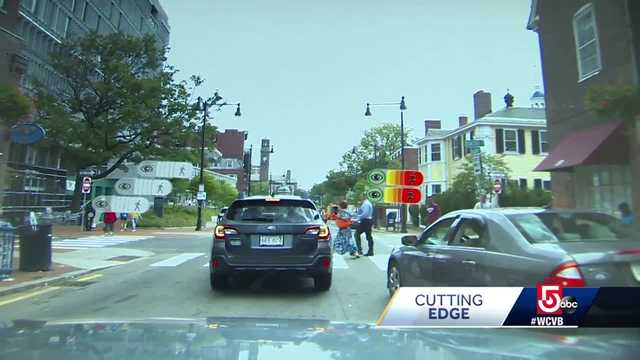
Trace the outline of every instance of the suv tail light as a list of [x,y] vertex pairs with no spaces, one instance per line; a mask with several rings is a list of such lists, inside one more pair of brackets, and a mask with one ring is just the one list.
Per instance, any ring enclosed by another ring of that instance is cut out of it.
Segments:
[[236,229],[222,225],[217,225],[214,230],[214,236],[215,240],[224,240],[227,234],[228,235],[238,234],[238,232]]
[[330,232],[328,226],[324,225],[319,225],[321,226],[316,226],[309,228],[305,230],[305,234],[312,235],[317,235],[318,240],[329,240],[330,236]]
[[547,279],[546,278],[544,283],[559,284],[565,287],[581,287],[585,286],[585,282],[582,274],[577,263],[573,261],[571,261],[562,264],[555,268],[551,273]]

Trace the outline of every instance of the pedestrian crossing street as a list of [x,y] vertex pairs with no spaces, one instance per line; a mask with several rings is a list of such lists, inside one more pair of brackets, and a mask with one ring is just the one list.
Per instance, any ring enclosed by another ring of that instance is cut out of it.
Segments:
[[[387,270],[387,264],[389,256],[387,255],[377,255],[369,257],[361,257],[358,259],[351,259],[350,256],[346,256],[334,255],[333,260],[333,270],[347,270],[354,266],[356,262],[363,262],[372,263],[378,270],[386,272]],[[205,253],[182,253],[150,264],[149,267],[156,268],[169,268],[176,267],[189,262],[198,258],[198,262],[208,258]],[[208,261],[201,266],[204,267],[209,267]]]
[[100,248],[110,246],[120,245],[131,242],[143,240],[150,238],[152,236],[146,236],[121,235],[117,236],[91,236],[72,239],[65,239],[58,241],[52,241],[52,249],[71,250],[79,250],[93,248]]

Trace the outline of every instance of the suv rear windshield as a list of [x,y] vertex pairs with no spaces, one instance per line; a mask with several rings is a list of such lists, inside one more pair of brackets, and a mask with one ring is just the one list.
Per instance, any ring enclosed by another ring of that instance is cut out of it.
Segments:
[[303,200],[284,200],[270,201],[259,199],[257,200],[243,200],[237,201],[231,205],[227,212],[227,219],[234,221],[245,222],[264,222],[287,223],[306,223],[316,220],[317,211],[313,203]]
[[630,239],[633,231],[631,225],[625,225],[618,219],[610,215],[599,213],[569,213],[540,213],[507,215],[507,217],[527,240],[532,243],[547,243],[562,242],[585,241],[607,241],[626,240]]

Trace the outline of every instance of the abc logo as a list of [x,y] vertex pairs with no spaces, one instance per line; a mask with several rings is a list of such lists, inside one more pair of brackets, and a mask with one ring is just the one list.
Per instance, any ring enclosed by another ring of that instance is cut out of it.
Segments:
[[560,303],[560,309],[561,307],[563,313],[566,314],[572,314],[576,312],[578,307],[578,303],[574,296],[566,296],[564,297],[563,297]]

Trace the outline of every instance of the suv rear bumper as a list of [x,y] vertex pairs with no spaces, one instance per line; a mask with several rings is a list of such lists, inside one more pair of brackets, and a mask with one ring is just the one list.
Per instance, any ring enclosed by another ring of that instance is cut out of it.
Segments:
[[318,275],[327,274],[332,272],[332,256],[329,254],[317,254],[309,263],[285,264],[266,264],[257,262],[255,263],[237,263],[231,262],[229,258],[224,255],[213,255],[210,265],[210,272],[218,274],[230,274],[234,272],[272,271],[295,272],[302,272],[314,275]]

